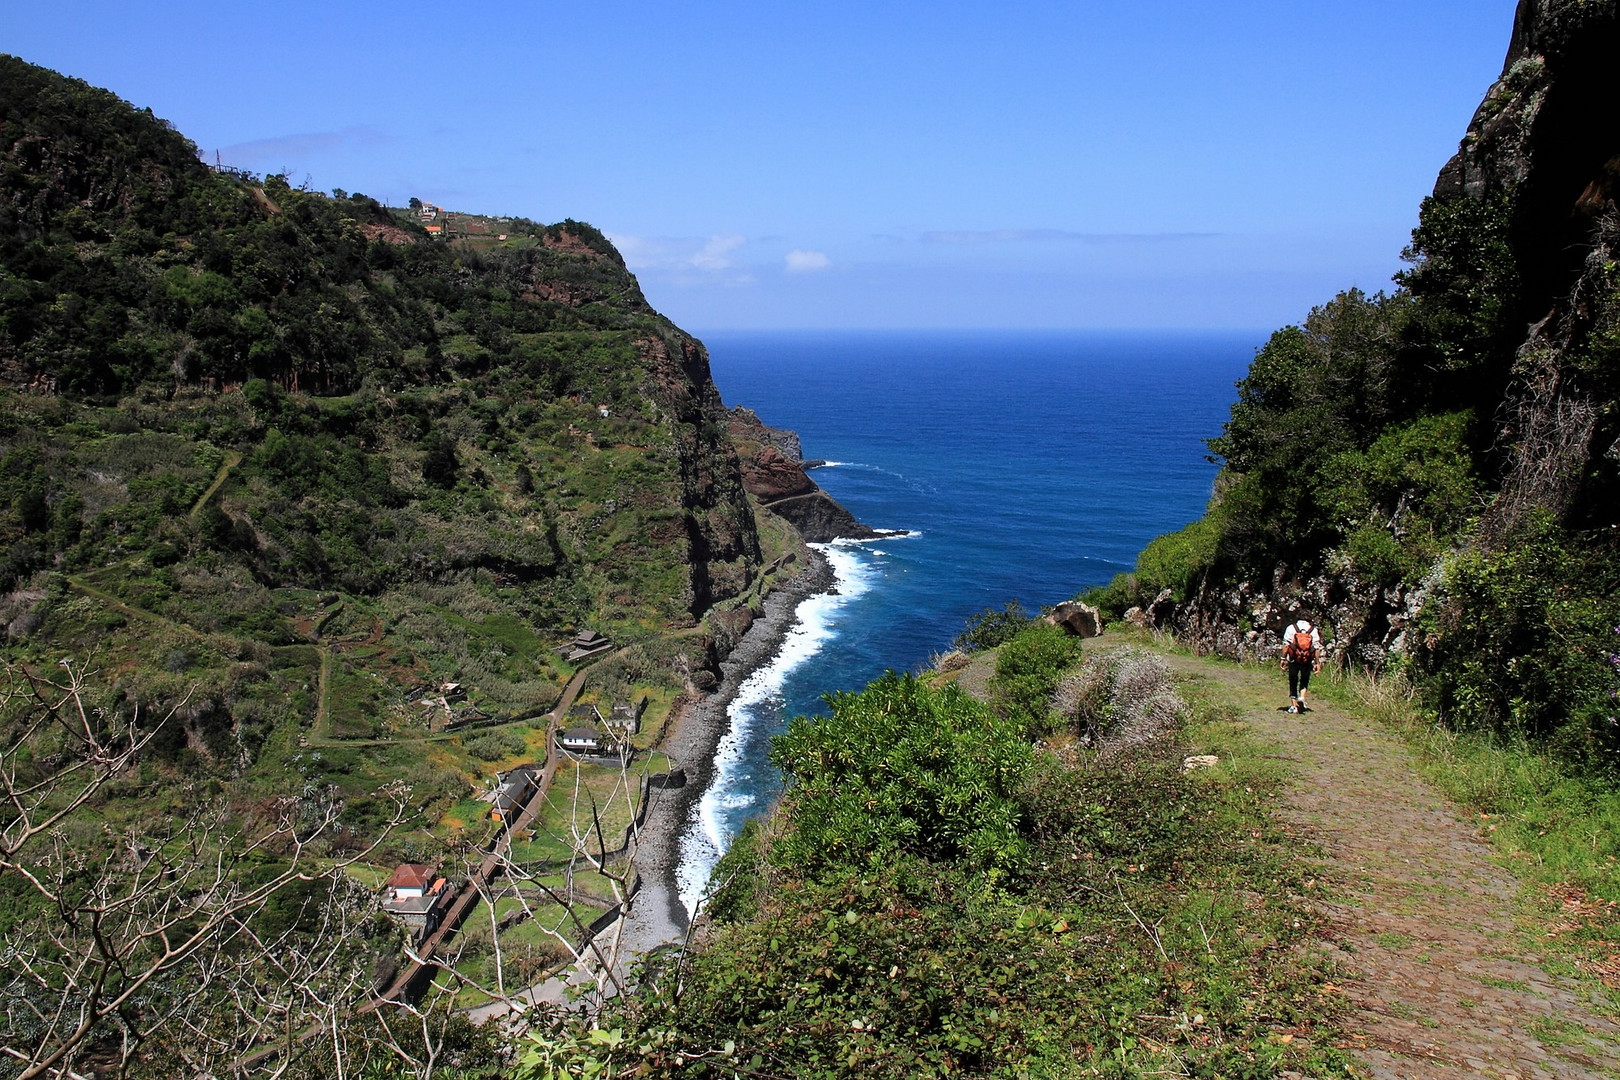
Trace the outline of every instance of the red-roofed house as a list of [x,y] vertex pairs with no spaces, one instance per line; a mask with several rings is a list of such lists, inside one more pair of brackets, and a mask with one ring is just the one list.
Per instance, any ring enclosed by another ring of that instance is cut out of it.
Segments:
[[400,864],[385,884],[389,892],[389,899],[408,899],[421,897],[431,884],[434,876],[434,869],[424,864]]
[[446,879],[424,864],[401,864],[387,881],[381,907],[413,930],[417,939],[422,939],[433,930],[443,912],[453,900],[455,893]]

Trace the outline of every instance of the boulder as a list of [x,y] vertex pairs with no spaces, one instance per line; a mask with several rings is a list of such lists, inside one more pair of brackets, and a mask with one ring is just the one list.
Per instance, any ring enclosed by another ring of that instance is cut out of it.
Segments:
[[1095,607],[1075,601],[1066,601],[1055,606],[1052,611],[1043,617],[1048,623],[1062,628],[1071,636],[1090,638],[1100,635],[1103,631],[1103,622],[1099,610]]

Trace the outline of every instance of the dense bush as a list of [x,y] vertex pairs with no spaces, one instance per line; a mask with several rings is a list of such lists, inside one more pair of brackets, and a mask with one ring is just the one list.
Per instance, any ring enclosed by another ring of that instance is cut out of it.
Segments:
[[910,677],[889,673],[859,693],[841,692],[828,696],[829,716],[816,719],[796,717],[772,745],[771,762],[787,776],[789,787],[783,800],[792,825],[776,843],[771,857],[783,865],[802,867],[867,865],[907,852],[930,858],[960,859],[969,866],[987,870],[1015,865],[1023,855],[1015,797],[1031,759],[1023,723],[999,715],[952,686],[937,691]]
[[995,672],[990,683],[992,702],[998,711],[1019,725],[1029,738],[1037,736],[1049,730],[1048,703],[1063,673],[1079,658],[1081,650],[1080,639],[1071,636],[1061,627],[1038,621],[1021,630],[1001,647],[997,655]]
[[1424,610],[1422,645],[1413,662],[1441,719],[1456,727],[1487,730],[1513,739],[1551,740],[1554,747],[1570,758],[1620,776],[1620,726],[1615,723],[1613,668],[1610,657],[1616,650],[1615,627],[1620,624],[1620,573],[1612,550],[1584,548],[1544,516],[1532,522],[1500,551],[1463,551],[1449,562],[1439,593]]
[[527,743],[518,733],[510,731],[500,731],[483,733],[467,739],[465,745],[467,752],[484,761],[494,761],[524,753],[527,748]]
[[1030,623],[1031,619],[1016,599],[1008,601],[1002,609],[988,608],[967,619],[963,629],[952,642],[955,649],[973,651],[993,649],[1005,643]]

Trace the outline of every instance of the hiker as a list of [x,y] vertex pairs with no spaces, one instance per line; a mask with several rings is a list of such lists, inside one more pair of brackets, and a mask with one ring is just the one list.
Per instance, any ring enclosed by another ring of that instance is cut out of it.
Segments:
[[1288,675],[1290,699],[1289,714],[1307,712],[1306,697],[1311,673],[1320,671],[1322,666],[1322,646],[1320,634],[1307,619],[1302,618],[1284,630],[1282,664]]

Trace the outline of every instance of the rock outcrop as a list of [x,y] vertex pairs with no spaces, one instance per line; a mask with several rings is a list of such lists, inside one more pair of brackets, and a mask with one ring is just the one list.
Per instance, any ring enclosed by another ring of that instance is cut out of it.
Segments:
[[765,426],[751,409],[739,408],[730,412],[729,430],[741,461],[743,485],[762,507],[790,522],[807,542],[822,543],[840,539],[871,539],[884,534],[861,523],[848,511],[823,491],[808,475],[797,435],[793,432]]
[[1097,607],[1075,601],[1067,601],[1058,604],[1042,618],[1050,624],[1063,628],[1069,635],[1084,638],[1092,638],[1102,633],[1103,619]]
[[1516,307],[1528,332],[1519,346],[1511,383],[1498,414],[1499,444],[1507,450],[1506,478],[1485,522],[1485,540],[1510,534],[1530,511],[1548,511],[1561,518],[1584,502],[1613,497],[1592,490],[1593,456],[1617,452],[1615,422],[1604,418],[1604,375],[1594,368],[1594,334],[1611,335],[1619,323],[1612,268],[1620,248],[1620,138],[1612,60],[1620,51],[1620,4],[1577,0],[1521,0],[1503,71],[1476,112],[1456,154],[1441,171],[1435,189],[1436,199],[1461,198],[1508,207],[1508,241],[1517,278]]
[[1238,659],[1276,660],[1282,654],[1282,635],[1289,625],[1303,617],[1323,629],[1328,662],[1378,668],[1393,654],[1407,651],[1409,632],[1434,584],[1432,580],[1382,589],[1362,583],[1349,574],[1320,574],[1303,581],[1290,580],[1287,567],[1280,567],[1271,583],[1240,582],[1221,588],[1208,587],[1184,603],[1176,603],[1166,588],[1149,605],[1128,610],[1125,620],[1145,628],[1168,631],[1201,651]]

